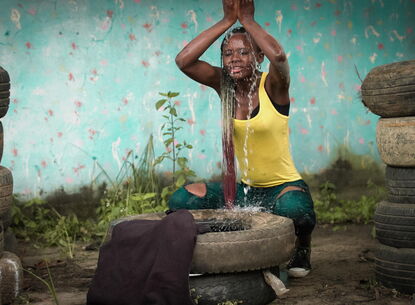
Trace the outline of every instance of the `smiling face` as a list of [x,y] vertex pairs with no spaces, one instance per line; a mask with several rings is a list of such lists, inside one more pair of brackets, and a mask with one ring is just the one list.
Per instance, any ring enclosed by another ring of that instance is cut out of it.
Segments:
[[224,42],[222,50],[222,56],[223,66],[231,78],[238,80],[247,78],[251,77],[256,70],[256,63],[261,63],[263,60],[263,56],[257,47],[253,45],[253,44],[245,33],[234,33]]

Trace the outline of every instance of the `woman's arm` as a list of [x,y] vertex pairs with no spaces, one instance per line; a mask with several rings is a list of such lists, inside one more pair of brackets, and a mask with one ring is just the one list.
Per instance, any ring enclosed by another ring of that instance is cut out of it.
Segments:
[[224,17],[214,25],[200,34],[186,45],[179,53],[176,57],[176,63],[180,70],[195,81],[214,88],[218,92],[220,92],[220,78],[221,68],[215,67],[204,61],[199,60],[201,55],[227,30],[237,21],[238,8],[239,0],[222,0],[224,13]]
[[269,60],[270,64],[269,73],[265,83],[265,87],[267,92],[275,103],[282,105],[289,104],[288,90],[290,81],[289,72],[289,67],[287,57],[282,47],[275,38],[274,38],[263,29],[254,19],[254,4],[253,0],[240,0],[238,15],[238,18],[240,22],[251,36],[255,42]]

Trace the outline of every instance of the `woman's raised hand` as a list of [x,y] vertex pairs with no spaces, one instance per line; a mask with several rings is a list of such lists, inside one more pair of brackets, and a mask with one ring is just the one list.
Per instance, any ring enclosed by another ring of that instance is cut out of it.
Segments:
[[242,25],[245,21],[246,22],[254,20],[254,12],[255,10],[254,5],[254,1],[252,0],[239,0],[238,17],[239,20]]
[[238,20],[238,9],[240,0],[222,0],[223,6],[224,15],[224,19],[225,19],[233,24]]

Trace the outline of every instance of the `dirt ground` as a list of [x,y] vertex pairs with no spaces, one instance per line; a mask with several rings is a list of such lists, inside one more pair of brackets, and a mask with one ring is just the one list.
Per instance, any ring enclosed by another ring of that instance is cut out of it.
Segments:
[[[270,304],[295,304],[299,305],[316,304],[344,305],[348,304],[415,305],[414,296],[402,295],[391,289],[384,288],[376,283],[374,275],[374,266],[373,251],[376,246],[376,241],[371,234],[373,225],[365,225],[326,226],[317,226],[313,236],[312,260],[313,270],[306,278],[301,279],[289,280],[288,285],[290,291]],[[81,247],[77,249],[75,260],[60,259],[58,249],[34,249],[20,242],[17,253],[21,257],[24,268],[32,270],[38,275],[46,279],[48,274],[42,259],[49,260],[50,270],[58,295],[59,305],[76,305],[85,304],[85,298],[88,286],[93,276],[98,256],[98,251],[86,251]],[[26,273],[24,284],[24,291],[15,304],[28,304],[39,305],[54,304],[48,291],[43,283]]]

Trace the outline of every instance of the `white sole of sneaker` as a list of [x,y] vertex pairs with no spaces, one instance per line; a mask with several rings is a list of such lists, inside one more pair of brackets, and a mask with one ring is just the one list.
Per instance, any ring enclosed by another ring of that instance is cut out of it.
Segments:
[[290,277],[295,278],[301,278],[307,276],[309,273],[311,271],[303,268],[299,268],[295,267],[296,268],[290,268],[287,272]]

